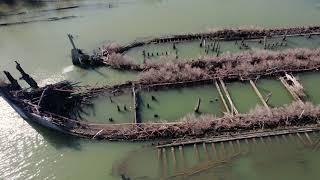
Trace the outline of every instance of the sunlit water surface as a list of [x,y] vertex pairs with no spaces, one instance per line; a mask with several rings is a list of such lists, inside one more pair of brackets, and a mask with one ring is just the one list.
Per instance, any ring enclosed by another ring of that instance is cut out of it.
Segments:
[[[318,0],[282,0],[278,1],[252,0],[227,1],[219,0],[147,0],[119,0],[117,1],[73,1],[69,5],[80,5],[84,7],[64,11],[36,12],[39,8],[28,10],[27,14],[0,18],[1,23],[13,22],[42,19],[53,17],[76,16],[75,18],[51,22],[36,22],[18,25],[0,27],[0,69],[10,71],[18,79],[18,74],[14,67],[13,60],[18,60],[27,71],[42,85],[66,79],[92,85],[114,84],[136,79],[136,73],[113,70],[106,68],[91,69],[85,70],[72,66],[70,58],[70,45],[65,34],[72,33],[76,38],[76,44],[81,48],[90,51],[108,42],[116,41],[120,43],[128,42],[138,38],[177,33],[206,31],[219,27],[235,27],[249,25],[268,27],[315,24],[319,22],[320,13]],[[123,143],[99,142],[67,137],[26,122],[17,115],[4,100],[0,98],[0,179],[120,179],[120,175],[114,172],[116,162],[126,157],[130,151],[141,148],[142,143]],[[294,149],[284,148],[278,148],[273,144],[269,144],[270,150],[247,155],[227,162],[225,166],[213,169],[192,177],[192,179],[207,179],[212,176],[218,179],[296,179],[316,179],[319,175],[316,170],[319,165],[317,153],[302,147]],[[194,108],[197,98],[201,96],[204,100],[204,113],[221,114],[221,104],[211,104],[209,99],[217,97],[215,87],[198,90],[173,91],[162,95],[160,91],[155,94],[163,99],[160,105],[152,104],[157,112],[170,121],[182,116],[189,110]],[[260,103],[248,84],[232,83],[227,85],[231,95],[240,111],[245,112],[255,107],[256,103]],[[275,106],[289,103],[292,99],[278,82],[267,81],[257,85],[265,96],[272,91],[270,103]],[[111,115],[119,123],[131,118],[131,114],[119,115],[114,104],[101,105],[96,111],[97,117],[96,121],[106,121]],[[147,155],[154,153],[149,151],[146,156],[142,156],[135,168],[139,176],[150,176],[157,179],[163,175],[156,173],[152,174],[155,161],[150,162]],[[320,102],[318,96],[317,85],[319,74],[301,75],[302,82],[306,87],[310,99],[316,103]],[[188,47],[180,46],[181,50],[186,57],[199,55],[199,50],[195,49],[192,53]],[[144,109],[143,119],[154,120],[154,111]],[[133,103],[126,97],[118,101],[121,105]],[[184,106],[185,99],[189,105],[187,110],[181,107],[177,107],[177,115],[173,106]],[[150,102],[150,93],[142,93],[144,100]],[[316,41],[312,44],[305,46],[318,47],[320,42]],[[237,50],[226,45],[227,50],[232,52]],[[56,5],[49,5],[42,8],[53,9]],[[187,160],[191,165],[195,165],[198,161]],[[187,157],[192,157],[193,152],[186,151]],[[97,103],[102,104],[109,100],[106,98]],[[169,102],[176,97],[180,100],[175,102]],[[103,2],[105,5],[96,5]],[[169,168],[170,173],[174,170]],[[169,161],[173,160],[168,156]]]

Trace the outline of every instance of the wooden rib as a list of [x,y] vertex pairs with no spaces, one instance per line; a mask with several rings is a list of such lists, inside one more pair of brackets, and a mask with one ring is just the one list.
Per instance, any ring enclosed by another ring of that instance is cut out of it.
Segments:
[[210,161],[209,160],[209,156],[208,151],[206,145],[206,143],[201,144],[203,145],[203,148],[206,156],[206,160]]
[[181,161],[182,165],[182,169],[184,169],[186,166],[184,158],[184,155],[182,146],[179,146],[179,150],[180,158],[182,162]]
[[220,96],[220,98],[222,101],[226,111],[229,113],[230,113],[229,107],[228,106],[223,95],[219,86],[217,82],[218,81],[215,81],[215,85],[217,89]]
[[306,133],[304,133],[306,137],[310,144],[311,146],[313,143],[313,142],[308,134],[309,133],[304,132]]
[[171,147],[171,153],[173,161],[173,171],[176,172],[177,168],[176,158],[175,154],[175,150],[174,147]]
[[166,148],[162,148],[163,160],[163,177],[166,178],[167,176],[168,164],[166,154]]
[[305,147],[306,144],[305,142],[299,133],[296,133],[299,139]]
[[238,114],[238,111],[235,106],[227,89],[227,88],[222,79],[219,79],[219,80],[221,84],[225,94],[228,100],[231,107],[231,112],[235,114]]
[[267,108],[270,113],[271,111],[268,105],[262,96],[255,84],[251,79],[250,82],[250,83],[254,90],[257,95],[261,101],[262,103],[265,107],[266,108]]
[[217,159],[219,159],[215,145],[215,143],[211,143],[212,150],[214,155]]
[[231,148],[233,154],[234,153],[236,152],[232,141],[229,141],[229,144]]
[[199,161],[200,161],[200,157],[197,145],[195,142],[194,146],[195,156],[198,160]]
[[238,149],[239,153],[241,151],[241,147],[239,139],[236,140]]
[[292,90],[290,86],[285,80],[283,77],[279,77],[279,78],[281,82],[288,91],[292,96],[294,99],[294,100],[298,101],[298,102],[303,104],[303,102],[297,94]]

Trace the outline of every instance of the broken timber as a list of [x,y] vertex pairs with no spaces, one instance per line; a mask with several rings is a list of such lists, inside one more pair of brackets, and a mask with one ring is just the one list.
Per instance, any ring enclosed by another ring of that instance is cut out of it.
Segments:
[[136,90],[135,85],[134,83],[132,86],[132,91],[134,103],[134,123],[137,124],[141,123],[142,122],[141,120],[140,109],[139,105],[140,99],[140,95],[138,90]]
[[180,146],[193,144],[204,143],[214,143],[230,141],[252,139],[252,138],[263,137],[276,136],[274,137],[281,135],[294,134],[317,131],[320,131],[320,126],[316,126],[318,127],[307,127],[299,128],[283,129],[275,130],[263,131],[259,131],[251,133],[250,132],[244,133],[239,133],[235,136],[236,135],[226,135],[217,137],[207,138],[192,139],[192,140],[177,142],[157,146],[157,148],[162,148],[174,146]]
[[238,111],[235,106],[227,89],[227,88],[224,83],[222,79],[219,79],[220,82],[227,98],[231,107],[231,113],[234,114],[238,114]]
[[297,100],[298,102],[303,104],[303,102],[300,98],[294,91],[292,88],[286,81],[283,77],[279,77],[279,78],[281,82],[288,91],[292,96],[296,102]]
[[229,107],[228,106],[222,93],[218,83],[216,82],[218,81],[215,81],[215,85],[217,89],[219,94],[224,106],[226,111],[229,113],[230,113]]
[[250,82],[250,83],[254,90],[257,95],[261,101],[263,105],[267,108],[269,112],[271,111],[268,105],[262,96],[255,84],[251,79]]

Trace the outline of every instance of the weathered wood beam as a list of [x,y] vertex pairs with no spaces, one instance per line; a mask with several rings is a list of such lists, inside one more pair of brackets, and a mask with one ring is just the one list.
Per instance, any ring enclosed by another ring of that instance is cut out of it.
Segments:
[[268,105],[262,96],[255,84],[251,79],[250,82],[250,83],[255,92],[264,106],[270,113],[271,111]]
[[217,81],[215,81],[215,85],[217,89],[219,94],[224,106],[226,111],[229,113],[230,113],[230,111],[225,99],[221,91],[219,84],[218,85]]
[[303,104],[303,102],[296,93],[292,90],[290,86],[283,77],[279,77],[279,78],[281,82],[291,95],[295,101],[296,101]]
[[228,135],[216,137],[208,138],[202,138],[198,139],[172,143],[163,145],[157,146],[157,148],[169,147],[174,146],[179,146],[205,142],[206,143],[213,143],[230,141],[235,140],[239,140],[244,139],[247,144],[247,139],[248,139],[256,137],[265,137],[272,136],[276,137],[280,135],[294,134],[298,133],[311,132],[316,131],[320,131],[320,126],[315,126],[317,127],[305,127],[297,128],[283,129],[266,131],[254,132],[240,133],[236,135],[231,135],[233,136]]
[[238,114],[238,111],[235,106],[227,89],[227,88],[222,79],[219,79],[220,82],[227,98],[231,107],[231,112],[234,114]]

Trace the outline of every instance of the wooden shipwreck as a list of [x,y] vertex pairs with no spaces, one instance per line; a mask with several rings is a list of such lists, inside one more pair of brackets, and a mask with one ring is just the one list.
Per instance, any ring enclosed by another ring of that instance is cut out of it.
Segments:
[[[182,87],[197,84],[213,84],[219,79],[212,79],[172,83],[152,84],[146,84],[136,81],[114,86],[108,86],[97,88],[91,88],[79,86],[75,83],[65,81],[41,87],[35,87],[32,89],[23,89],[10,74],[11,73],[5,72],[10,83],[1,84],[0,91],[2,96],[24,119],[32,121],[51,129],[75,136],[94,139],[138,141],[145,140],[164,140],[171,141],[174,139],[195,139],[208,137],[223,138],[220,140],[235,139],[242,139],[246,137],[262,137],[260,136],[294,133],[308,131],[318,131],[320,127],[318,120],[320,116],[320,107],[307,103],[300,103],[296,102],[286,107],[267,109],[264,106],[251,113],[243,114],[226,115],[222,117],[215,117],[210,115],[192,116],[188,116],[180,121],[172,123],[143,123],[139,118],[139,104],[137,101],[140,89],[157,89],[175,87]],[[134,123],[120,124],[103,124],[91,123],[82,119],[81,114],[82,108],[88,106],[92,106],[91,99],[103,95],[113,93],[121,94],[126,91],[132,92],[135,103],[135,107],[136,119]],[[29,82],[32,88],[34,79]],[[22,69],[20,65],[18,69]]]

